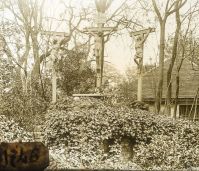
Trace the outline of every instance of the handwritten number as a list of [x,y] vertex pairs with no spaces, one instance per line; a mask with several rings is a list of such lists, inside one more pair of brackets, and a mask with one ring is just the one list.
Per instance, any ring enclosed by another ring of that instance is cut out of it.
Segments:
[[25,149],[21,145],[19,152],[15,149],[12,149],[11,148],[10,153],[8,149],[0,149],[0,167],[5,167],[9,165],[9,166],[13,167],[17,167],[17,163],[25,163],[25,164],[38,161],[39,159],[40,152],[40,148],[36,146],[31,150],[29,151],[24,151]]
[[10,156],[10,162],[11,166],[16,167],[16,162],[15,164],[16,159],[15,161],[16,157],[17,151],[13,149],[11,151],[12,154]]
[[20,150],[20,155],[18,161],[18,162],[27,163],[28,161],[27,162],[27,157],[24,153],[22,146]]
[[30,162],[33,162],[38,160],[39,158],[39,148],[35,147],[31,152],[30,158]]

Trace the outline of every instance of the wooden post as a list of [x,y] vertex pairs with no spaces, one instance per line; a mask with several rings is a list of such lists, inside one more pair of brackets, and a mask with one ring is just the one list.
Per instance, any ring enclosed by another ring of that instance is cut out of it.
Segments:
[[102,60],[101,62],[102,54],[102,35],[103,37],[102,33],[103,34],[102,32],[100,36],[100,34],[96,35],[95,42],[96,40],[95,45],[96,43],[95,49],[96,65],[96,86],[97,88],[101,87],[102,83],[102,79],[101,77],[102,69],[101,64]]
[[[103,66],[104,58],[104,33],[102,32],[100,36],[100,51],[99,56],[100,54],[99,58],[100,72],[99,71],[100,77],[100,81],[99,79],[100,86],[100,88],[102,84],[103,72],[103,68],[104,64]],[[100,29],[104,27],[104,24],[99,23],[98,26]]]
[[[63,32],[46,31],[44,31],[41,33],[45,35],[49,35],[53,36],[54,41],[56,41],[56,43],[53,43],[53,48],[51,53],[52,65],[52,103],[55,103],[57,98],[57,79],[55,67],[55,61],[57,57],[60,46],[60,41],[64,40],[63,39],[63,38],[67,38],[70,36],[67,33]],[[69,39],[68,40],[69,42]]]
[[56,91],[57,85],[57,78],[55,68],[53,64],[52,71],[52,103],[55,103],[57,98],[56,95],[56,93],[57,89]]
[[141,73],[138,73],[138,84],[137,95],[137,99],[138,101],[142,101],[142,77],[143,79],[142,74],[142,70]]
[[[100,72],[97,74],[101,74],[99,75],[100,77],[98,81],[99,81],[100,88],[102,84],[103,73],[104,61],[104,32],[101,32],[100,37],[100,47],[99,60]],[[97,28],[98,26],[99,30],[103,30],[101,29],[104,28],[104,23],[106,22],[106,18],[105,14],[98,11],[98,15]]]
[[53,45],[53,48],[51,54],[52,66],[51,64],[52,70],[52,103],[55,103],[57,98],[56,97],[57,80],[56,72],[55,67],[55,61],[57,57],[58,49],[57,43]]
[[135,63],[136,63],[138,68],[137,69],[138,84],[137,91],[137,99],[138,101],[142,101],[142,87],[143,71],[143,57],[144,47],[144,43],[146,40],[149,34],[150,33],[155,31],[155,29],[153,28],[150,28],[146,29],[130,33],[131,38],[133,35],[135,39],[135,47],[136,53],[134,59]]

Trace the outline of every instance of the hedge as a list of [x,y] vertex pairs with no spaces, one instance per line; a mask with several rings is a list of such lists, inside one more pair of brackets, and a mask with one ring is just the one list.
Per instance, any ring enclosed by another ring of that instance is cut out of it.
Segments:
[[100,100],[89,98],[83,98],[78,100],[74,100],[70,98],[67,98],[50,107],[46,115],[45,134],[45,138],[46,142],[50,148],[59,150],[56,152],[52,150],[52,153],[58,153],[64,150],[63,154],[64,166],[70,168],[91,168],[130,169],[140,168],[147,169],[157,168],[166,169],[179,169],[186,168],[190,166],[194,167],[199,166],[199,149],[198,145],[199,139],[199,130],[198,123],[195,123],[183,120],[174,120],[162,115],[156,115],[150,112],[131,108],[124,106],[118,106],[116,107],[108,105]]

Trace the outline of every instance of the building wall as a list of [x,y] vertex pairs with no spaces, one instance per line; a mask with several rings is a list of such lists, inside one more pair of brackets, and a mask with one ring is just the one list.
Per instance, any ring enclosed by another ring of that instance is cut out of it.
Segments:
[[[193,70],[193,63],[187,59],[186,58],[183,62],[180,72],[180,85],[179,98],[187,99],[188,98],[194,98],[197,92],[199,85],[199,70]],[[159,68],[157,67],[143,74],[143,82],[142,89],[143,99],[154,99],[156,95],[157,91],[158,83],[158,78]],[[173,100],[175,98],[176,90],[176,81],[177,67],[180,61],[176,61],[173,68],[171,83],[172,81],[172,96]],[[163,91],[162,98],[166,98],[167,96],[167,81],[166,77],[164,77],[163,82]],[[164,75],[166,75],[170,64],[170,60],[166,60],[164,66]]]

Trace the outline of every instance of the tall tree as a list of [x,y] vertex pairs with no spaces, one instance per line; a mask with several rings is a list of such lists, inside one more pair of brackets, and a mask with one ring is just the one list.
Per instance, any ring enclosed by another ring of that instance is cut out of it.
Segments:
[[[160,40],[159,57],[159,70],[158,87],[156,97],[156,112],[160,113],[159,112],[161,108],[161,106],[163,87],[164,67],[165,47],[165,34],[166,24],[168,17],[179,9],[185,4],[187,0],[178,0],[170,1],[172,0],[167,0],[166,3],[164,10],[164,14],[161,14],[161,12],[159,8],[158,7],[156,0],[152,0],[153,7],[156,14],[157,15],[160,27]],[[176,4],[179,3],[178,7],[176,9]]]
[[[24,91],[26,92],[27,90],[27,69],[28,61],[30,57],[31,54],[33,54],[34,60],[34,64],[33,68],[34,71],[32,75],[34,75],[38,80],[40,74],[39,51],[38,34],[41,29],[42,11],[44,0],[40,5],[37,0],[33,1],[15,0],[11,1],[5,1],[4,3],[4,7],[10,11],[13,16],[13,18],[12,22],[14,25],[17,31],[16,30],[17,33],[13,35],[10,39],[15,42],[16,56],[15,53],[10,53],[8,55],[8,51],[7,50],[7,55],[11,56],[13,60],[17,65],[17,75],[21,75],[22,86]],[[10,44],[11,48],[13,49],[13,44]],[[4,31],[7,32],[7,30]],[[8,43],[7,44],[9,47]]]
[[[174,118],[176,118],[178,102],[178,98],[180,91],[180,73],[184,60],[187,59],[193,62],[193,63],[197,63],[198,53],[199,53],[198,48],[198,41],[197,43],[193,35],[193,33],[198,29],[197,27],[191,28],[191,23],[193,15],[193,11],[191,11],[188,18],[188,22],[187,27],[183,35],[180,35],[180,39],[178,47],[178,54],[179,61],[177,67],[177,71],[175,80],[176,82],[175,100],[174,103]],[[194,70],[195,68],[193,67],[192,69]]]
[[[172,86],[172,82],[171,78],[172,76],[172,72],[176,58],[179,56],[181,56],[181,61],[177,67],[176,86],[176,96],[179,92],[179,74],[183,61],[186,56],[193,56],[193,55],[185,53],[186,45],[184,44],[188,34],[190,30],[193,31],[195,28],[190,28],[192,23],[194,18],[194,14],[198,12],[199,8],[198,7],[199,2],[197,0],[195,3],[191,4],[188,10],[182,15],[182,13],[180,16],[180,10],[178,6],[179,6],[181,2],[179,0],[174,7],[177,9],[175,13],[176,15],[176,29],[174,37],[173,45],[172,49],[172,53],[169,67],[167,73],[167,97],[166,101],[167,107],[167,114],[171,115],[171,104]],[[182,25],[186,20],[187,22],[185,28],[185,34],[181,29]],[[180,53],[182,55],[178,55],[178,46],[179,44],[181,48]],[[179,43],[179,38],[180,36],[182,37],[180,41]],[[184,34],[183,36],[179,34]],[[190,49],[187,51],[191,51]],[[175,113],[174,116],[175,118]]]
[[172,51],[172,55],[171,59],[167,73],[167,100],[166,98],[167,102],[167,114],[170,115],[171,111],[171,104],[172,88],[172,81],[171,83],[172,72],[175,61],[177,54],[178,39],[179,37],[181,25],[180,14],[179,9],[180,1],[177,1],[175,5],[176,13],[175,11],[176,18],[175,16],[176,20],[176,27],[174,39]]

